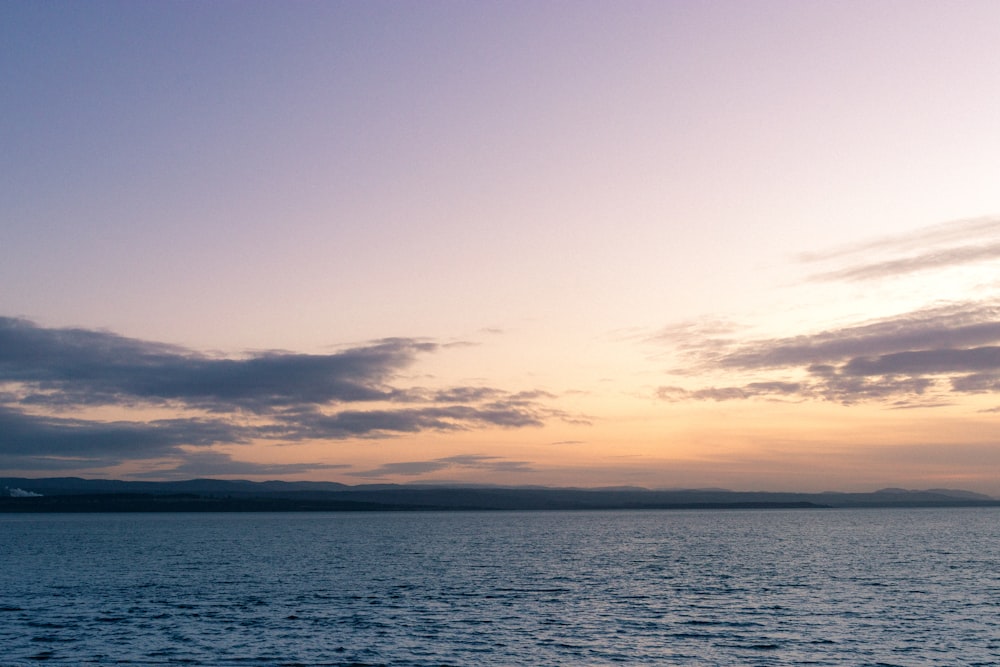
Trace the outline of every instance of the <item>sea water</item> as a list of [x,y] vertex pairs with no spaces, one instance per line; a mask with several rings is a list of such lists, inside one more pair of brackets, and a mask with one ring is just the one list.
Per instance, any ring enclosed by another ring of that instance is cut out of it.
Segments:
[[371,665],[989,665],[1000,664],[1000,508],[960,509],[537,512],[0,515],[0,664]]

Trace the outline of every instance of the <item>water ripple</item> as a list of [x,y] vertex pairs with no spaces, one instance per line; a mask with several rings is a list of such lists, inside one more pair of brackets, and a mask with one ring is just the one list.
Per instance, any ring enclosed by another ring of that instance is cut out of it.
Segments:
[[1000,511],[992,509],[956,510],[522,513],[247,515],[96,515],[0,516],[0,637],[4,664],[270,665],[384,665],[388,666],[677,664],[696,665],[992,665],[1000,662]]

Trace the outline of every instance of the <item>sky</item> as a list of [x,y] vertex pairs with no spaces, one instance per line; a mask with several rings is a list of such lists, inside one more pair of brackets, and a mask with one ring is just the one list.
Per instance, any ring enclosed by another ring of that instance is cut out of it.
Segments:
[[991,1],[425,2],[10,2],[0,3],[0,453],[0,475],[170,480],[202,477],[384,483],[431,483],[809,491],[960,487],[1000,497],[1000,6]]

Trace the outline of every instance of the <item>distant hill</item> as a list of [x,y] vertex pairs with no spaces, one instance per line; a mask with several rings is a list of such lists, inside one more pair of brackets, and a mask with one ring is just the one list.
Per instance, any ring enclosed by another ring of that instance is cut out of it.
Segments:
[[917,507],[1000,506],[1000,500],[968,491],[944,489],[917,490],[885,489],[869,493],[796,493],[732,491],[720,489],[651,490],[632,487],[591,489],[581,488],[403,485],[384,484],[351,486],[329,482],[300,482],[197,479],[173,482],[141,482],[71,478],[0,478],[0,511],[14,512],[97,511],[323,511],[488,510],[679,509]]

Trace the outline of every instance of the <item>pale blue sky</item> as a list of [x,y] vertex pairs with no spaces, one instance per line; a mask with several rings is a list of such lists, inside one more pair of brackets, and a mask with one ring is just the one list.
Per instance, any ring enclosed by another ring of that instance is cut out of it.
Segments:
[[[698,401],[698,390],[738,384],[709,364],[685,370],[694,341],[663,333],[727,328],[726,345],[838,331],[964,302],[963,317],[989,321],[997,294],[994,254],[953,250],[992,244],[1000,211],[1000,58],[1000,6],[993,2],[885,2],[385,3],[7,2],[0,7],[0,316],[25,318],[42,330],[80,327],[232,358],[265,349],[325,355],[388,337],[416,338],[441,347],[397,368],[393,386],[489,387],[509,393],[546,391],[538,428],[500,430],[465,422],[462,439],[432,428],[324,448],[210,445],[236,459],[373,467],[459,456],[494,456],[532,462],[538,473],[501,480],[619,482],[783,486],[800,464],[763,464],[767,443],[809,441],[830,422],[854,424],[856,441],[895,423],[879,403],[813,414],[842,384],[816,383],[800,409],[750,391],[740,405]],[[992,438],[991,390],[911,409],[943,434],[965,409]],[[136,422],[170,414],[169,405],[120,406],[61,414]],[[919,263],[920,271],[876,270],[877,279],[845,279],[843,271],[893,259]],[[6,379],[11,410],[36,416],[20,375]],[[793,429],[778,434],[744,420],[772,409]],[[785,368],[762,380],[789,382],[807,372]],[[948,266],[920,259],[942,251],[960,259]],[[862,248],[810,264],[801,257]],[[929,483],[928,472],[914,472],[897,482]],[[461,477],[495,474],[491,471],[445,471]],[[177,461],[143,462],[153,471]],[[575,442],[554,454],[549,442]]]

